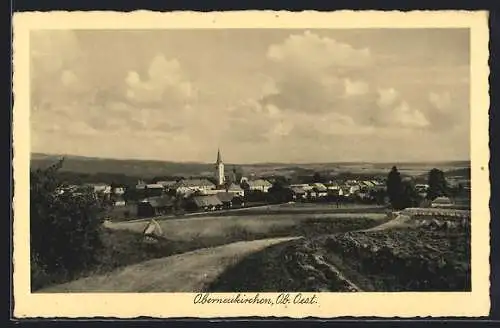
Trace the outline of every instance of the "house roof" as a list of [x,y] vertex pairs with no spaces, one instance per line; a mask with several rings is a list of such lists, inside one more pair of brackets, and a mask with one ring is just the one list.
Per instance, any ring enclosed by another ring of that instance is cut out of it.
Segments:
[[173,186],[178,182],[174,180],[171,181],[158,181],[157,184],[159,184],[163,186],[164,187],[171,187]]
[[163,185],[159,184],[148,184],[145,186],[149,189],[162,189],[164,188]]
[[451,202],[450,198],[446,197],[436,197],[438,198],[434,199],[432,203],[441,204],[451,204]]
[[213,206],[222,205],[221,201],[217,196],[213,195],[207,195],[205,196],[194,196],[192,199],[195,204],[199,207],[209,206]]
[[217,193],[217,195],[216,195],[219,200],[224,203],[224,202],[228,202],[232,201],[235,196],[235,194],[230,192],[219,192],[221,193]]
[[307,192],[301,187],[297,186],[293,186],[289,188],[293,191],[291,192],[293,192],[297,194],[304,194]]
[[108,187],[111,185],[104,183],[87,183],[84,185],[88,186],[97,187]]
[[269,181],[262,179],[258,179],[256,180],[251,180],[246,183],[248,183],[250,187],[271,187],[272,185]]
[[176,186],[177,187],[189,187],[187,188],[194,187],[215,187],[215,185],[213,183],[206,179],[185,179],[187,180],[182,180],[177,183]]
[[243,189],[238,185],[234,183],[233,183],[229,186],[228,190],[235,191],[242,191]]
[[312,185],[315,190],[316,188],[316,191],[323,192],[323,191],[327,191],[327,189],[325,185],[320,183],[313,183]]

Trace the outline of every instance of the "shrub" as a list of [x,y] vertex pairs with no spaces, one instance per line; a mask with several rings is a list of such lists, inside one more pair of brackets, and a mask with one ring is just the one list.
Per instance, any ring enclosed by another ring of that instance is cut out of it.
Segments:
[[[30,214],[31,246],[32,270],[39,269],[39,273],[44,277],[48,275],[58,275],[62,273],[71,275],[90,266],[96,262],[96,255],[100,248],[101,244],[100,236],[101,222],[99,215],[102,210],[100,205],[90,193],[75,194],[70,192],[64,193],[56,192],[59,185],[56,172],[62,165],[62,161],[44,170],[40,169],[31,173],[30,188]],[[36,279],[37,273],[32,278]]]

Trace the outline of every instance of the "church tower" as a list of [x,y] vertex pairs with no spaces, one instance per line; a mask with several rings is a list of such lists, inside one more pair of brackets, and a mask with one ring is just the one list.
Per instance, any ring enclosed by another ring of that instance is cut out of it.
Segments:
[[218,149],[216,165],[216,177],[217,183],[219,187],[225,184],[225,180],[224,165],[222,159],[220,151],[220,149]]

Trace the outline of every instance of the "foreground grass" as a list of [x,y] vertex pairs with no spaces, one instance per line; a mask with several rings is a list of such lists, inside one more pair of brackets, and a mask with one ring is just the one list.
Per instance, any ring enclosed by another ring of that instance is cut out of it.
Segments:
[[[63,283],[85,277],[108,273],[118,268],[157,258],[165,257],[198,249],[223,245],[239,241],[246,241],[269,238],[295,236],[315,236],[327,233],[343,232],[371,228],[386,221],[378,217],[371,218],[368,216],[359,218],[345,217],[324,219],[318,218],[305,218],[298,221],[289,221],[295,224],[268,224],[275,221],[255,221],[249,218],[242,222],[247,224],[230,225],[232,221],[224,219],[223,223],[208,227],[208,231],[203,229],[205,222],[186,220],[179,221],[177,229],[167,230],[166,238],[162,239],[155,245],[151,245],[143,243],[141,231],[144,223],[137,225],[137,229],[130,230],[124,229],[110,229],[104,228],[101,233],[101,239],[103,243],[103,247],[94,266],[82,272],[68,273],[56,273],[46,274],[32,265],[32,291],[48,286]],[[182,225],[188,231],[182,229]]]
[[[273,246],[250,256],[223,274],[206,289],[211,292],[249,292],[253,291],[272,292],[305,292],[324,291],[341,292],[352,291],[352,285],[364,291],[470,291],[471,286],[470,275],[470,231],[435,231],[424,229],[392,229],[384,231],[353,232],[308,238]],[[252,271],[251,277],[244,273]]]
[[[242,216],[208,217],[195,217],[179,219],[158,220],[165,237],[170,240],[187,241],[194,239],[206,239],[219,238],[237,233],[247,234],[264,238],[268,236],[286,236],[291,234],[298,235],[308,234],[311,229],[320,230],[319,225],[328,229],[337,229],[340,224],[351,230],[355,230],[359,225],[364,226],[365,219],[374,224],[386,222],[387,216],[383,213],[340,213],[298,214],[291,214],[265,214]],[[147,221],[108,223],[109,228],[142,232],[148,223]]]
[[[344,203],[338,208],[335,203],[308,203],[274,204],[267,204],[263,203],[248,207],[226,210],[210,212],[201,212],[185,213],[185,215],[177,215],[171,214],[163,216],[157,217],[158,220],[187,217],[229,217],[269,215],[279,215],[286,214],[290,215],[305,214],[351,213],[353,214],[372,213],[385,213],[387,209],[383,206],[377,205],[350,203]],[[104,216],[109,218],[114,222],[126,222],[131,220],[142,219],[137,217],[137,209],[135,204],[131,204],[121,207],[116,207],[109,210]]]

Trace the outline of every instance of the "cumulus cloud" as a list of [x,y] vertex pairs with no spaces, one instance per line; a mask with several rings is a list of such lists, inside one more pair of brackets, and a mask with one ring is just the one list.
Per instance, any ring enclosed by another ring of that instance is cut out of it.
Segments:
[[307,31],[301,34],[291,35],[281,43],[268,46],[267,57],[271,64],[268,76],[273,80],[273,90],[262,99],[263,105],[272,104],[280,108],[295,111],[322,112],[330,111],[346,93],[350,95],[367,92],[367,86],[362,82],[343,79],[344,70],[355,69],[369,65],[371,61],[371,54],[368,48],[356,49],[347,44]]
[[369,85],[366,83],[362,81],[352,81],[349,79],[345,79],[344,81],[345,91],[345,95],[348,96],[357,96],[367,94],[369,91]]
[[148,70],[146,79],[142,79],[138,72],[134,71],[129,71],[126,77],[126,86],[127,84],[126,97],[130,100],[139,103],[153,104],[170,103],[177,105],[183,103],[194,96],[193,86],[184,75],[180,63],[175,59],[167,60],[164,55],[158,55],[153,58]]
[[450,110],[451,106],[451,96],[449,92],[439,93],[434,92],[430,92],[429,95],[429,100],[434,107],[440,111],[444,112],[448,112]]
[[371,61],[371,54],[369,48],[360,49],[356,49],[348,44],[340,42],[328,37],[322,37],[310,31],[306,31],[302,34],[291,35],[283,43],[272,45],[268,48],[267,56],[270,60],[280,63],[284,62],[297,65],[298,68],[309,70],[315,70],[330,69],[333,65],[343,67],[356,67],[363,66]]
[[[294,133],[306,137],[310,134],[337,135],[363,135],[376,133],[377,129],[398,128],[416,129],[428,127],[430,123],[424,112],[418,109],[402,96],[400,92],[393,87],[380,87],[377,80],[364,80],[356,77],[359,73],[370,69],[375,59],[369,48],[359,49],[331,38],[322,37],[312,32],[307,31],[301,34],[292,35],[280,43],[271,45],[266,53],[270,64],[268,72],[269,81],[262,95],[253,106],[253,116],[261,116],[261,121],[274,122],[267,124],[261,124],[258,129],[267,129],[267,133],[262,133],[258,135],[282,136]],[[274,116],[269,115],[269,108],[275,112]],[[234,111],[242,115],[246,111]]]
[[394,104],[398,98],[398,93],[394,88],[391,88],[387,89],[379,89],[378,92],[378,98],[377,103],[379,107],[385,107],[390,106]]
[[393,112],[393,116],[396,122],[395,123],[401,125],[405,127],[411,127],[420,128],[429,126],[429,122],[422,112],[416,109],[411,109],[407,102],[403,102],[395,107]]

